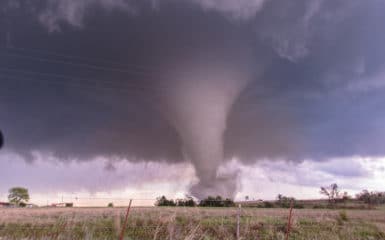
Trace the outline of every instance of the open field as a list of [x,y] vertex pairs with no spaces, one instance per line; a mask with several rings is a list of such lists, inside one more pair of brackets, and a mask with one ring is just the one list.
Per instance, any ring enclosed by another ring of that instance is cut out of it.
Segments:
[[[35,209],[0,209],[0,239],[117,239],[123,223],[126,209],[122,208],[37,208]],[[235,239],[237,208],[182,208],[136,207],[131,209],[128,223],[125,233],[125,239],[200,239],[204,240],[215,239]],[[348,240],[357,239],[385,239],[385,210],[354,210],[294,209],[293,224],[290,239],[344,239]],[[240,234],[242,239],[284,239],[287,222],[288,209],[269,209],[243,208],[241,214]]]

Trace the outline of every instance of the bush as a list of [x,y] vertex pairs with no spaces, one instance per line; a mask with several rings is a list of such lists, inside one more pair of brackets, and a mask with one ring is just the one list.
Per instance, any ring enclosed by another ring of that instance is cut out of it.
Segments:
[[220,196],[215,197],[209,196],[207,198],[200,201],[199,206],[204,207],[234,207],[235,205],[234,201],[228,198],[224,199]]
[[113,208],[114,206],[114,205],[111,201],[109,204],[108,202],[108,207]]
[[270,202],[264,202],[263,205],[264,208],[274,208],[274,204]]
[[304,208],[304,205],[300,203],[297,202],[295,198],[291,197],[287,197],[281,194],[280,193],[277,197],[277,202],[276,202],[279,207],[284,208],[290,208],[291,204],[292,202],[293,204],[293,208]]
[[356,195],[356,198],[361,201],[370,205],[372,205],[385,204],[385,192],[370,192],[367,190],[363,190],[362,192]]
[[323,205],[315,205],[314,204],[313,209],[325,209],[325,206]]
[[293,206],[293,208],[298,209],[304,209],[305,208],[304,204],[299,203],[295,202]]
[[348,219],[346,211],[340,211],[339,214],[339,218],[343,221],[348,221]]
[[185,199],[179,199],[176,201],[176,205],[179,206],[191,207],[195,207],[197,205],[195,201],[194,202],[193,198],[189,197]]
[[157,206],[176,206],[176,204],[173,200],[169,200],[164,196],[157,198],[157,200],[155,204]]
[[338,217],[336,219],[338,225],[343,225],[345,221],[346,223],[348,220],[347,214],[346,211],[340,211]]

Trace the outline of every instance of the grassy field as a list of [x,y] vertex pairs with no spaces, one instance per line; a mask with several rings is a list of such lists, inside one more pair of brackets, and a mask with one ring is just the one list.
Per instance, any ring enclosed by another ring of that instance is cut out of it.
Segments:
[[[0,239],[116,239],[122,227],[125,212],[125,208],[37,208],[35,209],[0,209]],[[125,233],[125,239],[170,239],[174,240],[181,239],[197,240],[222,239],[235,239],[236,227],[236,208],[158,208],[154,207],[140,208],[131,208],[128,224]],[[377,239],[385,239],[385,209],[371,210],[343,210],[311,209],[294,209],[293,224],[290,239],[316,240],[337,239],[355,240],[362,239],[372,240]],[[284,239],[287,222],[288,209],[269,209],[243,208],[241,214],[241,220],[240,229],[241,239]]]

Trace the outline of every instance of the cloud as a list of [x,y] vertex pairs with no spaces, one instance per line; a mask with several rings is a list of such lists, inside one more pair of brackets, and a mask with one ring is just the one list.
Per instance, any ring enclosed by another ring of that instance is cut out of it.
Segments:
[[[144,163],[133,163],[122,159],[113,163],[115,167],[114,171],[106,171],[103,166],[110,164],[109,159],[99,158],[86,162],[66,162],[35,152],[37,159],[32,165],[27,163],[18,155],[1,152],[0,161],[4,167],[0,168],[0,173],[7,180],[0,182],[0,188],[5,190],[11,187],[20,185],[29,188],[32,197],[31,201],[43,205],[47,202],[60,202],[63,195],[65,201],[74,201],[78,206],[85,205],[103,206],[112,201],[117,205],[129,203],[126,199],[149,199],[145,201],[135,200],[135,204],[152,205],[155,198],[162,194],[170,198],[183,197],[193,182],[197,180],[194,175],[194,167],[190,164]],[[300,163],[289,163],[285,161],[277,161],[263,160],[251,166],[245,165],[234,159],[220,168],[221,173],[228,176],[236,174],[239,179],[237,189],[237,199],[243,200],[246,195],[253,199],[275,199],[278,193],[299,198],[319,198],[319,187],[336,182],[343,191],[348,191],[351,196],[363,189],[382,190],[384,180],[383,169],[385,165],[384,158],[364,158],[354,157],[352,158],[338,159],[322,162],[307,160]],[[347,169],[348,173],[334,169]],[[7,194],[0,195],[5,200]],[[77,201],[75,197],[80,197]]]
[[[135,15],[147,8],[157,11],[159,11],[163,8],[162,5],[166,7],[174,2],[167,0],[146,0],[141,2],[130,0],[45,0],[35,4],[29,1],[25,2],[19,1],[12,1],[8,0],[3,3],[4,8],[9,9],[19,9],[24,7],[29,8],[31,12],[36,15],[40,22],[51,32],[60,31],[63,25],[68,25],[77,28],[83,28],[87,18],[96,13],[100,14],[100,8],[105,12],[120,12],[127,13],[131,15]],[[188,0],[182,2],[185,4],[197,5],[206,11],[217,12],[233,20],[248,20],[254,17],[258,11],[262,9],[265,0],[242,0],[238,1],[224,0]]]
[[332,5],[330,1],[320,0],[312,0],[304,1],[269,1],[267,2],[263,13],[257,16],[257,25],[256,34],[262,39],[269,42],[277,54],[281,57],[290,61],[295,62],[299,61],[304,58],[313,53],[316,42],[323,41],[334,41],[333,35],[340,29],[342,24],[356,11],[358,6],[357,1],[336,1]]
[[[3,166],[0,171],[5,180],[0,183],[0,189],[7,189],[13,186],[26,186],[34,193],[56,194],[60,192],[86,192],[91,193],[120,191],[126,189],[142,189],[144,191],[152,185],[159,185],[163,183],[171,184],[170,179],[179,184],[179,188],[175,184],[174,188],[178,188],[178,191],[185,190],[191,183],[194,179],[194,170],[192,166],[188,164],[170,164],[166,165],[161,163],[149,162],[133,163],[124,159],[114,161],[114,171],[106,170],[103,166],[111,166],[111,159],[99,157],[86,162],[79,162],[73,161],[65,162],[52,156],[35,152],[35,161],[32,163],[26,163],[21,155],[9,153],[1,153],[0,160]],[[156,197],[163,193],[161,188],[158,192],[150,193],[148,197]]]
[[70,25],[78,28],[83,26],[84,22],[84,18],[93,10],[96,5],[102,8],[107,11],[117,10],[132,13],[134,12],[134,8],[128,1],[122,0],[55,0],[47,0],[45,9],[40,12],[38,17],[40,22],[46,26],[50,31],[60,31],[60,23],[66,23]]
[[251,18],[255,17],[256,13],[261,10],[266,0],[242,0],[238,1],[228,0],[191,0],[191,1],[200,5],[204,9],[208,11],[217,11],[231,17],[231,18],[239,20],[248,20]]
[[[300,162],[307,158],[316,161],[348,158],[353,156],[370,157],[384,156],[385,114],[379,110],[385,103],[381,81],[385,57],[385,34],[382,30],[384,3],[377,1],[366,3],[355,1],[245,1],[231,2],[209,1],[183,2],[179,1],[159,2],[156,9],[148,2],[138,5],[128,1],[50,1],[31,3],[35,8],[19,6],[13,10],[18,12],[7,17],[14,27],[12,41],[16,48],[1,51],[0,123],[6,138],[6,148],[30,160],[35,157],[32,153],[36,151],[64,162],[76,161],[80,164],[99,157],[111,159],[111,164],[102,165],[114,173],[115,160],[124,159],[134,163],[146,161],[173,164],[193,162],[196,169],[207,170],[201,162],[216,159],[209,176],[234,156],[243,164],[252,165],[261,159]],[[199,154],[205,151],[210,152],[213,141],[217,150],[214,158]],[[346,175],[361,174],[359,170],[346,168]],[[332,177],[331,169],[317,173]],[[46,27],[57,32],[50,32],[40,26],[42,19]],[[200,146],[200,153],[191,150],[191,146]],[[132,12],[137,6],[140,11],[133,17]],[[192,155],[199,156],[200,161],[192,161]],[[242,18],[240,22],[230,18]]]
[[355,81],[351,83],[347,86],[346,87],[348,91],[359,92],[367,92],[376,91],[384,89],[385,85],[385,70],[382,71],[377,73],[373,76],[364,76],[360,77]]
[[[380,188],[380,186],[371,182],[374,179],[382,179],[377,174],[381,172],[381,163],[383,164],[382,158],[371,158],[349,157],[347,158],[337,158],[324,161],[316,161],[309,159],[305,160],[300,163],[292,163],[284,161],[277,161],[263,160],[250,167],[251,171],[261,171],[262,177],[268,179],[271,183],[280,184],[290,184],[297,187],[301,186],[303,187],[318,188],[335,182],[343,188],[358,190],[369,187],[376,188]],[[241,171],[246,171],[244,166]]]

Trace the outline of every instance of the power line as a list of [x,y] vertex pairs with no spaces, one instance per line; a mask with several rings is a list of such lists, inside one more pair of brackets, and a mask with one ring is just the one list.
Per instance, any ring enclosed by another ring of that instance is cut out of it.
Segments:
[[[132,93],[136,91],[139,91],[143,93],[144,88],[135,87],[135,88],[129,87],[131,88],[123,88],[123,86],[105,86],[86,84],[82,84],[78,82],[66,82],[54,80],[39,79],[31,78],[25,78],[13,75],[6,74],[2,73],[0,73],[0,77],[3,77],[3,79],[13,79],[17,81],[37,82],[46,84],[51,85],[57,85],[67,87],[74,87],[80,89],[97,90],[101,90],[105,91],[106,90],[110,90],[114,91],[114,93],[118,92],[126,94],[128,93]],[[127,91],[129,90],[135,90],[133,91]],[[45,87],[48,85],[44,85]]]
[[[127,81],[127,79],[121,79],[118,77],[111,81],[106,79],[97,78],[81,77],[74,76],[55,73],[49,73],[36,71],[26,70],[22,70],[15,68],[4,67],[0,67],[0,71],[7,72],[11,72],[20,73],[24,75],[28,74],[29,75],[36,75],[48,77],[59,78],[63,79],[74,80],[86,83],[95,84],[103,83],[110,84],[119,84],[115,87],[122,87],[139,86],[144,89],[154,89],[150,86],[146,86],[144,85],[149,84],[148,79],[134,79]],[[157,87],[159,90],[159,87],[164,88],[168,88],[169,86],[165,84],[159,84],[158,82]],[[118,85],[120,84],[124,84],[122,85]]]
[[[107,60],[96,59],[97,61],[107,63],[113,63],[121,66],[119,68],[113,67],[109,67],[86,63],[78,63],[71,61],[52,59],[45,57],[26,55],[15,53],[6,53],[2,54],[7,56],[28,59],[36,61],[44,62],[57,63],[68,65],[76,67],[80,67],[103,71],[124,73],[137,75],[148,76],[154,76],[158,77],[167,74],[171,74],[176,72],[169,69],[165,70],[147,66],[139,64],[125,64],[111,61]],[[47,51],[43,50],[29,50],[25,48],[8,47],[4,48],[0,48],[6,51],[9,50],[17,50],[27,52],[34,52],[48,54],[52,56],[67,58],[71,59],[77,59],[81,60],[86,59],[90,62],[93,58],[62,54],[63,53],[51,53]],[[193,74],[193,72],[187,71],[178,71],[178,73]],[[137,68],[135,69],[128,69],[130,68]]]
[[[92,79],[90,78],[78,77],[60,74],[54,73],[47,73],[35,71],[26,70],[22,70],[14,68],[0,67],[0,71],[7,72],[20,73],[24,75],[35,75],[49,77],[64,79],[71,80],[76,80],[76,83],[83,83],[94,86],[101,83],[106,84],[110,84],[109,86],[117,87],[117,88],[134,86],[138,86],[138,84],[136,83],[125,80],[119,80],[119,82],[117,82],[115,78],[113,81],[110,81],[96,78]],[[145,88],[149,89],[151,88],[145,86],[141,86],[141,88],[145,89]],[[68,82],[63,82],[63,84],[67,84]],[[125,84],[123,85],[119,85],[120,83]]]
[[[152,104],[157,103],[159,100],[156,94],[151,94],[153,93],[151,89],[142,88],[137,86],[126,88],[123,86],[106,86],[83,84],[79,84],[75,82],[67,83],[60,81],[40,79],[28,78],[23,78],[18,76],[14,76],[0,73],[0,77],[4,80],[20,81],[33,82],[37,82],[45,85],[33,85],[36,87],[49,87],[50,84],[52,86],[71,87],[79,91],[84,91],[88,93],[95,93],[96,90],[99,93],[110,93],[119,94],[122,96],[132,96],[132,94],[137,94],[150,93],[151,97],[144,97],[139,99],[138,101],[147,103]],[[17,90],[18,86],[14,86],[12,90],[13,94],[17,94]],[[3,86],[0,91],[5,89],[8,87]],[[5,96],[0,96],[1,97]]]
[[142,65],[136,64],[128,64],[126,63],[103,59],[99,58],[89,57],[83,57],[55,52],[39,49],[32,49],[17,47],[9,46],[4,49],[11,50],[22,51],[27,52],[43,54],[47,54],[52,56],[65,58],[82,60],[95,62],[95,61],[103,63],[110,64],[118,65],[122,67],[132,67],[145,70],[150,69],[155,71],[159,71],[160,70],[154,67],[147,67]]
[[42,57],[28,56],[20,54],[10,53],[3,53],[2,55],[13,57],[28,59],[36,61],[53,63],[57,63],[77,67],[89,68],[88,69],[105,71],[112,72],[124,73],[128,74],[137,75],[149,76],[153,76],[155,75],[144,71],[136,70],[130,70],[119,68],[113,68],[94,65],[86,63],[75,63],[70,61],[60,60],[56,60]]

